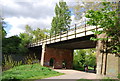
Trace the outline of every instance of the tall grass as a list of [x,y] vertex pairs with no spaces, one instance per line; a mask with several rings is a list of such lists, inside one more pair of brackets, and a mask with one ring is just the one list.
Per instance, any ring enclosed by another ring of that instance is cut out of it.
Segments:
[[35,53],[33,56],[31,55],[26,56],[24,60],[25,64],[29,64],[40,63],[39,59],[37,59]]
[[22,64],[22,61],[14,61],[11,55],[4,55],[4,57],[2,65],[2,70],[4,70],[2,71],[7,70],[16,66],[18,66]]
[[23,62],[22,60],[20,61],[16,61],[13,59],[11,55],[6,55],[2,56],[4,57],[2,65],[2,70],[4,71],[14,67],[17,66],[25,64],[29,64],[40,63],[39,61],[40,60],[36,58],[35,53],[32,57],[32,55],[29,55],[23,58]]

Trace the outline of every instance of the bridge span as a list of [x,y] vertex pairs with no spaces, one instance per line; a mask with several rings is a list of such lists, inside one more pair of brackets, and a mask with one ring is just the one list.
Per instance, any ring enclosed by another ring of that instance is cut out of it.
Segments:
[[[103,45],[101,41],[97,41],[97,42],[90,40],[91,37],[95,37],[100,38],[105,36],[103,35],[95,36],[92,30],[102,30],[102,28],[99,28],[95,26],[79,25],[75,25],[74,27],[66,31],[56,35],[47,37],[45,39],[41,40],[37,40],[34,42],[29,44],[29,49],[31,54],[36,54],[39,59],[40,59],[41,63],[42,66],[46,66],[48,67],[52,66],[53,68],[58,69],[63,68],[63,61],[66,65],[64,66],[68,69],[72,69],[73,67],[73,51],[76,49],[83,49],[96,48],[96,55],[97,61],[96,59],[97,67],[97,74],[108,75],[118,75],[116,74],[120,73],[120,58],[115,56],[115,54],[105,54],[100,52],[101,49],[103,49]],[[111,61],[111,59],[115,61],[116,62]]]

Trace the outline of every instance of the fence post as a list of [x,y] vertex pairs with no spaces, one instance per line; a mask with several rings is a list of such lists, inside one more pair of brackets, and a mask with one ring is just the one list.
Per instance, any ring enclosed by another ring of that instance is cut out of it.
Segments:
[[76,23],[75,25],[75,39],[76,37]]
[[46,45],[47,43],[47,34],[46,36]]
[[85,37],[86,35],[86,18],[85,20]]
[[67,31],[67,41],[68,39],[68,29]]
[[56,39],[56,30],[55,32],[55,36],[54,43]]
[[36,43],[38,46],[38,40],[36,38]]
[[97,25],[96,27],[96,32],[97,30]]
[[51,32],[50,34],[50,44],[51,42]]
[[60,31],[60,42],[61,40],[61,29]]

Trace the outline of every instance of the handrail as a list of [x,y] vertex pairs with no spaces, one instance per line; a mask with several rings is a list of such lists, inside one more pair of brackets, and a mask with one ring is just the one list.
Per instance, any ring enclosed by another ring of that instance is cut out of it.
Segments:
[[[74,38],[78,37],[77,36],[77,34],[84,33],[85,33],[84,35],[86,36],[86,33],[87,31],[90,31],[96,29],[96,30],[99,28],[96,27],[92,29],[86,29],[89,27],[86,25],[86,21],[83,21],[85,22],[74,24],[76,25],[71,25],[67,31],[61,32],[58,34],[52,36],[51,37],[51,33],[50,36],[49,36],[45,38],[40,40],[36,40],[36,42],[30,43],[28,47],[32,47],[40,45],[42,45],[42,43],[46,43],[46,45],[49,41],[49,45],[51,43],[57,42],[59,41],[57,40],[62,41],[63,38],[66,38],[67,41],[69,37],[75,35]],[[76,31],[80,29],[83,29],[83,31],[78,31],[80,32]]]

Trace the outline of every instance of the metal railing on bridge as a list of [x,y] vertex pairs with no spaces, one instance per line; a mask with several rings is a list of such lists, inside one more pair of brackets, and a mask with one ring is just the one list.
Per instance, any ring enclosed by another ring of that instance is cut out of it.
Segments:
[[81,22],[80,22],[77,24],[69,26],[69,29],[67,31],[63,32],[59,31],[61,32],[58,34],[53,35],[53,37],[50,33],[48,37],[47,35],[46,38],[40,40],[36,40],[28,45],[28,47],[33,47],[42,45],[44,43],[48,44],[58,42],[67,40],[72,39],[79,37],[93,34],[92,30],[96,30],[100,29],[100,30],[102,29],[95,26],[90,26],[86,24],[86,20],[85,20]]

